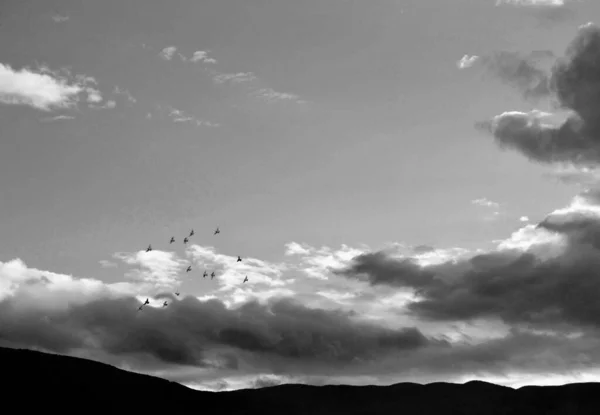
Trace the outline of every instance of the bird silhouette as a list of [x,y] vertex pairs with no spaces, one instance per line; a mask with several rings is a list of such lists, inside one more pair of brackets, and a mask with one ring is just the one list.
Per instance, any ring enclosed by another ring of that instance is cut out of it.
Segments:
[[175,238],[173,237],[171,237],[170,241],[170,245],[171,244],[175,242]]
[[244,283],[248,281],[248,279],[247,274],[243,282]]
[[185,237],[183,242],[185,243],[183,244],[188,244],[186,243],[190,240],[186,237]]
[[211,274],[211,279],[215,277],[215,273],[214,270]]
[[143,306],[144,305],[140,305],[138,309],[140,312],[142,310]]
[[190,235],[190,237],[194,235],[194,231],[193,228],[190,232],[189,237]]
[[192,269],[191,265],[187,267],[186,272],[190,272]]
[[204,278],[209,275],[208,274],[206,271],[205,271],[204,271],[203,276]]
[[148,298],[147,298],[143,305],[148,305],[149,303],[149,302]]
[[163,307],[166,307],[168,304],[166,300],[163,304]]
[[237,262],[241,262],[242,260],[240,256],[238,256],[237,261]]
[[181,294],[178,292],[176,292],[175,295],[178,296]]
[[146,250],[146,252],[152,251],[152,248],[150,244]]
[[220,232],[219,228],[218,226],[214,232],[214,235],[221,233]]

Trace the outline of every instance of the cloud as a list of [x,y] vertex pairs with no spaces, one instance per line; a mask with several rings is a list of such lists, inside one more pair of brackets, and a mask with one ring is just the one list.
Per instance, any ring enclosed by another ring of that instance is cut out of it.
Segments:
[[99,263],[103,268],[115,268],[119,265],[117,263],[107,260],[100,260]]
[[435,321],[467,321],[478,318],[497,319],[508,325],[571,333],[600,328],[599,308],[595,299],[600,293],[600,282],[597,271],[600,267],[600,193],[590,191],[577,196],[569,207],[552,212],[539,225],[528,225],[516,232],[494,250],[464,259],[426,266],[420,265],[412,258],[393,258],[382,252],[366,253],[355,258],[353,264],[337,273],[364,281],[372,285],[383,285],[414,290],[416,298],[406,306],[407,313],[416,318]]
[[530,219],[526,216],[521,216],[519,219],[519,221],[524,222],[528,222],[529,220]]
[[98,105],[90,104],[90,108],[97,109],[111,109],[116,107],[116,102],[113,100],[107,100],[105,104],[101,105]]
[[82,279],[30,269],[20,259],[5,263],[0,262],[0,342],[29,347],[39,347],[61,353],[83,349],[98,350],[117,356],[131,356],[133,360],[147,356],[159,362],[189,366],[236,369],[246,356],[250,356],[246,363],[253,362],[252,355],[267,363],[271,358],[336,366],[391,353],[404,353],[435,345],[443,347],[445,343],[429,339],[412,327],[396,330],[358,321],[346,312],[307,308],[290,298],[274,300],[263,305],[251,300],[237,308],[228,308],[219,300],[202,302],[192,297],[172,301],[168,308],[147,308],[138,312],[138,299],[131,297],[135,289],[114,285],[104,284],[96,280]]
[[201,62],[215,64],[218,62],[213,58],[207,57],[208,51],[196,51],[190,59],[191,62]]
[[71,120],[76,118],[74,116],[62,115],[57,115],[59,116],[49,117],[44,118],[40,121],[47,122],[57,121],[64,120]]
[[186,122],[192,123],[198,126],[215,127],[220,127],[220,124],[211,122],[206,120],[199,119],[184,112],[184,111],[171,107],[168,114],[173,121],[177,123]]
[[532,160],[543,163],[572,163],[583,167],[597,165],[600,159],[600,85],[600,27],[590,23],[580,27],[576,37],[568,46],[565,56],[557,61],[552,70],[550,85],[560,105],[568,114],[561,120],[552,120],[552,114],[535,111],[527,112],[509,111],[495,117],[491,120],[478,123],[477,127],[493,135],[497,143],[504,147],[519,151]]
[[67,21],[71,18],[69,16],[65,15],[56,14],[51,17],[54,22],[58,23],[62,23]]
[[84,91],[85,86],[83,82],[77,80],[71,81],[46,68],[42,68],[37,72],[27,68],[16,70],[7,65],[0,63],[0,102],[5,104],[22,105],[27,105],[43,111],[49,111],[55,108],[69,108],[75,105],[78,98],[78,94]]
[[168,46],[170,47],[165,47],[159,54],[160,57],[165,60],[171,60],[175,53],[176,53],[177,49],[175,46]]
[[479,59],[479,56],[473,55],[474,56],[464,55],[457,63],[457,67],[460,69],[464,69],[472,67]]
[[305,101],[301,100],[299,96],[295,94],[290,93],[278,92],[270,88],[262,88],[252,92],[252,95],[256,97],[261,100],[271,103],[279,102],[283,101],[299,103],[300,104],[305,103]]
[[228,82],[234,84],[253,81],[257,79],[255,75],[251,72],[241,73],[218,74],[213,77],[213,81],[218,84],[223,84]]
[[565,0],[497,0],[496,5],[497,6],[504,4],[514,5],[521,6],[531,6],[554,7],[561,7],[565,5]]
[[499,204],[496,202],[491,201],[485,198],[481,198],[473,200],[472,201],[473,204],[479,206],[493,208],[498,208]]
[[461,69],[467,69],[479,64],[502,81],[522,91],[523,95],[526,99],[536,100],[548,96],[550,93],[549,77],[546,70],[540,67],[543,61],[554,56],[551,51],[542,50],[533,52],[527,55],[515,52],[506,51],[502,51],[483,56],[471,56],[465,55],[456,65]]
[[148,252],[140,251],[132,253],[124,252],[114,253],[113,258],[121,260],[124,264],[140,266],[139,268],[132,270],[125,275],[135,280],[149,283],[157,287],[168,289],[179,285],[179,274],[187,265],[187,261],[178,257],[175,253],[157,250],[153,250]]
[[132,103],[136,103],[137,99],[126,89],[120,88],[119,86],[115,86],[113,93],[117,95],[123,95],[128,101]]

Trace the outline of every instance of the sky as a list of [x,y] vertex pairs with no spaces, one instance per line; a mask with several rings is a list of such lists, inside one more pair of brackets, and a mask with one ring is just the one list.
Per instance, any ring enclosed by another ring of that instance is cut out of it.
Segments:
[[600,4],[591,0],[302,0],[204,0],[56,1],[5,0],[0,13],[0,346],[28,348],[100,360],[128,370],[160,376],[197,389],[227,390],[293,382],[313,384],[372,384],[486,381],[514,387],[529,384],[555,384],[600,380],[600,272],[600,97],[600,27],[589,16],[600,16]]

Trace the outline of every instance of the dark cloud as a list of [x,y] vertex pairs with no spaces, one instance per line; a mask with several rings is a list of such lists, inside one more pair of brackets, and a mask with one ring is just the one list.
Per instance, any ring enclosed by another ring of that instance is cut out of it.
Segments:
[[527,55],[509,51],[501,51],[488,56],[484,56],[480,59],[483,65],[492,73],[504,82],[520,90],[525,98],[534,100],[549,95],[550,91],[549,86],[549,76],[547,72],[539,66],[541,60],[555,57],[551,51],[535,51]]
[[600,27],[588,23],[580,28],[577,35],[568,47],[564,57],[558,59],[553,67],[549,82],[550,90],[555,94],[560,106],[564,109],[569,110],[570,114],[566,120],[559,124],[548,122],[542,114],[535,112],[528,113],[508,112],[501,115],[488,122],[478,123],[476,126],[492,133],[499,144],[519,151],[532,160],[543,163],[568,162],[586,165],[597,165],[600,161]]
[[[539,231],[547,231],[564,236],[564,244],[555,248],[555,252],[544,256],[522,250],[500,250],[478,255],[461,261],[424,267],[416,264],[407,259],[394,259],[381,252],[365,254],[356,257],[349,267],[337,272],[350,277],[364,278],[373,285],[383,284],[414,289],[420,297],[407,305],[407,312],[424,319],[442,321],[470,320],[476,318],[498,318],[509,324],[528,324],[540,327],[554,327],[565,325],[577,328],[600,328],[600,269],[600,222],[599,217],[585,210],[574,210],[550,215],[537,226]],[[589,192],[582,197],[590,203],[600,198],[597,192]],[[451,280],[444,275],[454,275]]]
[[[251,301],[236,309],[228,309],[218,300],[203,302],[191,297],[172,302],[168,307],[156,309],[148,307],[141,311],[137,310],[137,301],[132,299],[103,299],[53,312],[43,311],[23,311],[19,305],[19,300],[16,296],[0,303],[0,340],[17,343],[26,347],[36,346],[63,353],[79,348],[97,348],[114,355],[133,354],[148,354],[158,360],[173,364],[234,369],[239,368],[239,360],[233,352],[237,350],[267,356],[304,361],[349,363],[359,359],[371,359],[381,354],[415,350],[429,345],[431,341],[416,329],[393,330],[370,324],[355,322],[349,313],[307,308],[289,299],[280,299],[265,306]],[[220,354],[216,360],[206,354],[212,349],[227,347],[232,352]]]

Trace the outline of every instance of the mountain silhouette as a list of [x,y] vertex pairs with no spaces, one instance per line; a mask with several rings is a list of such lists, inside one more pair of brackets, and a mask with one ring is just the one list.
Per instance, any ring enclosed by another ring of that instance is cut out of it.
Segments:
[[176,383],[155,377],[126,371],[103,363],[85,359],[21,349],[0,348],[1,388],[4,406],[14,406],[25,412],[40,409],[74,413],[108,411],[121,414],[125,410],[143,411],[147,413],[166,411],[170,414],[198,414],[209,413],[230,414],[315,414],[374,415],[378,414],[495,415],[530,415],[597,414],[600,383],[581,383],[558,386],[527,386],[515,389],[475,380],[464,384],[434,383],[424,385],[413,383],[402,383],[389,386],[313,386],[294,384],[224,392],[197,391]]

